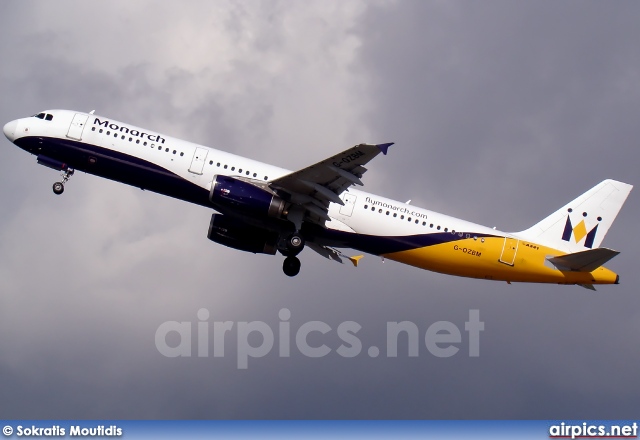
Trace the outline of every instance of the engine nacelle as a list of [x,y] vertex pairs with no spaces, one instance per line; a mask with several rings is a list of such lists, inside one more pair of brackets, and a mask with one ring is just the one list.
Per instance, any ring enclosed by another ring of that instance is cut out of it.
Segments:
[[248,225],[242,223],[223,215],[217,214],[213,214],[211,220],[207,237],[214,242],[239,250],[248,252],[274,255],[277,250],[278,233]]
[[213,180],[209,198],[211,202],[234,209],[236,212],[255,217],[273,217],[278,218],[282,216],[285,207],[285,203],[283,199],[255,185],[232,177],[221,175],[215,175]]

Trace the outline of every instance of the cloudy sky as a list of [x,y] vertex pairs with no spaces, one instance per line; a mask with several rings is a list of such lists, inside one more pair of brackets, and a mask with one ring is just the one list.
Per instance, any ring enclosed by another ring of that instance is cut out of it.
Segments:
[[[621,285],[600,287],[597,293],[572,286],[511,284],[464,279],[431,273],[367,255],[358,268],[332,263],[306,249],[301,274],[292,280],[281,273],[282,258],[244,254],[207,241],[209,210],[77,172],[62,197],[53,196],[51,186],[59,174],[36,164],[35,158],[2,140],[0,198],[0,414],[12,418],[632,418],[640,408],[640,293],[640,242],[634,232],[640,208],[633,192],[603,244],[622,252],[608,267],[621,274]],[[640,95],[640,3],[603,2],[251,1],[154,2],[142,0],[78,2],[6,1],[0,7],[0,119],[2,123],[52,108],[84,110],[295,170],[360,142],[396,142],[389,155],[373,161],[365,178],[365,190],[508,231],[525,229],[607,177],[637,184]],[[277,345],[266,357],[250,359],[248,369],[237,369],[237,322],[263,321],[277,332],[281,308],[289,309],[292,334],[307,321],[323,321],[334,329],[325,336],[313,335],[308,341],[334,349],[327,357],[308,358],[292,347],[290,358],[278,357]],[[211,329],[216,321],[234,321],[224,356],[166,358],[155,348],[155,331],[166,321],[192,322],[195,355],[197,311],[207,308]],[[463,330],[459,353],[446,359],[431,355],[422,343],[418,357],[410,357],[401,342],[398,358],[368,357],[367,346],[384,347],[386,322],[412,321],[423,335],[433,322],[450,321]],[[346,320],[361,324],[362,353],[354,358],[340,357],[335,329]],[[475,309],[484,323],[479,357],[469,357],[464,322]]]

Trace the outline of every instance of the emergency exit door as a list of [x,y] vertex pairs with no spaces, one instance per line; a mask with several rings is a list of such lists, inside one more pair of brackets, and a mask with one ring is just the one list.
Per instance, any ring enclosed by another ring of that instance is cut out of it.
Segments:
[[345,193],[342,198],[342,199],[344,203],[345,204],[340,207],[340,214],[351,217],[355,205],[356,197],[355,195],[351,194]]
[[208,152],[208,148],[202,148],[198,147],[195,152],[190,166],[189,171],[195,174],[203,174],[203,169],[206,159]]

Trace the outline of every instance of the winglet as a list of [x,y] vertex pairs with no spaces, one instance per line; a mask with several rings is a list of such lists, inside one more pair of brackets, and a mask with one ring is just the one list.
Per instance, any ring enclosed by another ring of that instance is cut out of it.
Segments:
[[388,149],[388,148],[394,144],[394,142],[390,142],[392,143],[377,144],[376,146],[381,150],[384,155],[387,155]]
[[351,261],[355,268],[356,266],[357,268],[359,261],[359,260],[363,258],[363,255],[359,255],[357,256],[349,257],[347,258]]

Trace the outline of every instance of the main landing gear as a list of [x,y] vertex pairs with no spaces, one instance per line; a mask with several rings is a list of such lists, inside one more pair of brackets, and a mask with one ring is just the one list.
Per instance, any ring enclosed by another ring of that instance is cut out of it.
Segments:
[[286,237],[280,245],[279,249],[282,254],[286,256],[283,265],[283,272],[290,277],[296,276],[300,271],[301,264],[297,256],[303,249],[305,244],[303,236],[297,232],[294,233]]
[[60,182],[55,182],[52,187],[54,194],[59,195],[63,193],[64,191],[64,185],[71,177],[74,173],[74,169],[70,168],[67,168],[62,175],[62,181]]

